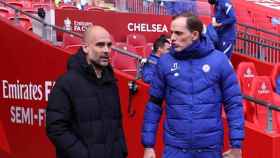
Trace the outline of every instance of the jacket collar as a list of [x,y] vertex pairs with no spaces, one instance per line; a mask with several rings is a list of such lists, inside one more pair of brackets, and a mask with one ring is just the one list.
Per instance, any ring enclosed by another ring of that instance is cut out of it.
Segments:
[[94,67],[92,64],[88,64],[86,60],[86,56],[85,53],[81,47],[76,54],[70,57],[70,58],[68,61],[67,69],[70,70],[75,70],[80,72],[84,75],[89,79],[96,81],[96,83],[101,84],[103,84],[115,81],[116,80],[113,74],[113,69],[110,64],[108,66],[103,68],[102,75],[102,76],[99,80],[97,77],[95,72]]
[[179,52],[176,52],[174,48],[172,47],[170,52],[173,57],[179,60],[184,60],[188,59],[201,58],[205,56],[206,56],[211,53],[214,49],[213,43],[207,38],[205,37],[207,36],[202,35],[200,39],[195,41],[189,46],[183,50]]

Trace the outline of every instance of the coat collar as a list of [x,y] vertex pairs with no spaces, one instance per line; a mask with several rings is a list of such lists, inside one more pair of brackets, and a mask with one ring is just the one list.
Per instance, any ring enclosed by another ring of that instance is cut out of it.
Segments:
[[108,66],[103,68],[102,72],[102,76],[101,78],[97,78],[93,65],[86,62],[86,58],[85,53],[81,47],[76,54],[70,57],[69,61],[68,59],[68,64],[67,66],[68,70],[75,70],[81,72],[86,77],[91,80],[93,80],[97,83],[99,84],[103,84],[112,82],[116,80],[113,74],[113,69],[110,64]]

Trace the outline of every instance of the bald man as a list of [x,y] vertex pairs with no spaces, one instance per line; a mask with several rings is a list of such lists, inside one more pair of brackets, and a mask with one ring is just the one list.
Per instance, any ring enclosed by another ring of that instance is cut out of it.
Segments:
[[101,26],[90,26],[84,35],[84,46],[73,56],[69,59],[68,63],[67,72],[58,79],[50,95],[47,110],[47,122],[46,129],[49,138],[56,148],[56,154],[57,158],[125,158],[127,155],[127,149],[122,124],[120,103],[117,84],[111,67],[109,61],[109,55],[112,43],[109,32]]

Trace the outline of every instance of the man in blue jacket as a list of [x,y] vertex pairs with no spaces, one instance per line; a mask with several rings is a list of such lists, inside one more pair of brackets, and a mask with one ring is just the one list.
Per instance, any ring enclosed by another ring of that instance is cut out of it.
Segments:
[[232,53],[234,45],[236,38],[236,30],[235,26],[236,20],[235,12],[232,5],[229,1],[230,0],[208,0],[208,2],[212,5],[214,5],[214,8],[215,16],[213,17],[212,24],[217,30],[218,35],[220,40],[218,45],[218,49],[223,52],[229,57],[227,58],[231,58]]
[[[161,36],[154,42],[153,46],[153,50],[151,54],[148,58],[148,60],[150,60],[156,63],[157,63],[158,59],[159,61],[160,56],[164,54],[169,51],[170,46],[170,42],[168,40],[166,36]],[[141,73],[142,73],[142,77],[143,81],[149,84],[150,84],[155,73],[156,66],[153,64],[146,62],[143,66]]]
[[173,18],[171,25],[171,37],[172,47],[170,53],[163,54],[156,65],[156,73],[153,79],[150,89],[150,99],[146,106],[142,130],[142,143],[145,148],[144,154],[144,158],[156,158],[154,148],[158,125],[163,109],[161,105],[163,100],[165,100],[166,119],[164,121],[164,138],[165,146],[163,158],[221,158],[223,146],[223,123],[221,114],[223,105],[227,117],[229,128],[229,134],[231,149],[222,155],[225,157],[241,158],[241,149],[244,136],[244,122],[242,102],[242,97],[235,72],[227,56],[219,51],[214,49],[212,42],[202,34],[203,24],[199,19],[191,14],[182,14]]

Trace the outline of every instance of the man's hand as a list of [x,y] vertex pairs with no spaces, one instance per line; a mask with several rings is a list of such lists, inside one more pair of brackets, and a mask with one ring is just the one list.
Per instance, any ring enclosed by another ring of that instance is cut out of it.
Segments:
[[147,63],[148,63],[148,59],[146,58],[142,58],[140,61],[140,65],[143,66]]
[[156,158],[156,156],[155,152],[153,148],[145,148],[144,151],[144,157],[142,158]]
[[212,17],[212,26],[215,27],[221,27],[222,25],[222,24],[217,22],[215,17]]
[[223,153],[223,158],[242,158],[242,154],[241,149],[231,149]]
[[221,23],[217,23],[215,20],[214,22],[212,22],[213,27],[221,27],[223,25]]

